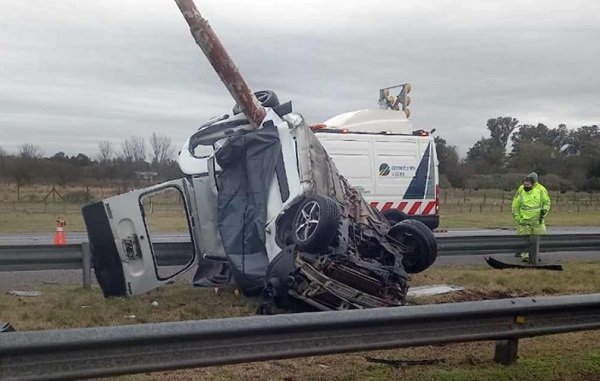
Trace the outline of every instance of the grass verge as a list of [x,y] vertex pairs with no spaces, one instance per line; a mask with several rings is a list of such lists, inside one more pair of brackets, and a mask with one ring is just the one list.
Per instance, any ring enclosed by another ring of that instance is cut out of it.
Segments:
[[[66,232],[79,232],[86,231],[80,209],[68,209],[64,211],[44,212],[26,211],[5,211],[0,213],[0,233],[19,233],[36,232],[53,233],[55,228],[55,221],[57,216],[61,216],[67,223]],[[445,211],[442,207],[440,219],[440,228],[475,228],[514,227],[513,219],[509,212],[498,213],[475,210],[471,212]],[[563,211],[550,214],[547,222],[548,226],[596,226],[600,220],[600,212],[591,211],[571,212]],[[173,211],[159,211],[148,215],[148,221],[153,227],[154,231],[170,232],[179,231],[187,231],[186,222],[181,213],[177,213]]]
[[[489,342],[435,346],[344,355],[321,356],[308,358],[135,375],[118,378],[124,380],[284,380],[288,381],[307,380],[388,380],[392,379],[460,381],[479,380],[544,380],[571,381],[600,380],[600,331],[594,331],[550,336],[520,341],[520,360],[516,366],[500,366],[492,361],[494,344]],[[87,291],[74,287],[45,287],[43,296],[31,298],[0,295],[0,320],[8,321],[19,330],[28,330],[116,325],[254,315],[256,300],[235,296],[232,288],[223,288],[216,295],[212,289],[199,289],[181,285],[171,285],[134,298],[120,298],[104,299],[98,289]],[[413,286],[442,283],[451,283],[465,287],[465,291],[424,299],[412,299],[410,304],[442,303],[536,295],[555,295],[600,292],[600,263],[566,263],[564,272],[549,272],[530,270],[508,270],[500,271],[482,267],[462,268],[435,268],[414,276],[411,282]],[[376,358],[409,360],[424,359],[442,359],[441,364],[426,366],[407,366],[400,368],[366,361],[365,355]],[[151,307],[152,301],[158,301],[158,307]]]

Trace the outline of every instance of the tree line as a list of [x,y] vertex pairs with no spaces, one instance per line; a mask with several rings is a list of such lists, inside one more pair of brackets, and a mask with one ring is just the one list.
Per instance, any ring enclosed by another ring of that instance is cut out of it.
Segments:
[[[520,124],[515,117],[499,117],[487,121],[488,137],[482,137],[468,151],[466,157],[461,158],[456,147],[448,144],[446,140],[439,136],[435,138],[442,187],[512,190],[521,182],[525,174],[535,170],[549,189],[589,191],[600,190],[600,129],[595,125],[569,129],[563,123],[553,129],[541,123],[536,125]],[[169,137],[159,133],[154,133],[147,138],[132,136],[118,144],[105,140],[98,142],[97,153],[93,158],[81,153],[71,156],[58,152],[46,158],[40,146],[26,143],[20,146],[16,154],[7,154],[0,146],[0,179],[14,183],[19,187],[32,183],[44,183],[62,186],[77,183],[109,183],[125,187],[136,187],[145,181],[164,181],[183,176],[174,158],[175,150]]]
[[26,184],[39,183],[55,184],[63,187],[69,184],[93,184],[104,185],[108,182],[125,188],[134,187],[146,182],[164,181],[182,176],[174,157],[175,150],[169,137],[159,133],[154,133],[149,137],[132,136],[122,141],[120,145],[104,139],[98,143],[96,157],[90,157],[82,153],[70,156],[61,151],[47,157],[39,146],[27,143],[20,146],[15,154],[9,154],[0,147],[0,179],[15,183],[18,189]]
[[520,124],[516,118],[508,117],[500,117],[487,120],[488,137],[482,137],[469,149],[465,158],[460,157],[455,146],[448,145],[446,140],[436,136],[436,145],[439,162],[439,169],[445,186],[460,188],[481,188],[512,189],[521,182],[525,174],[535,171],[540,175],[544,185],[551,189],[589,191],[600,189],[600,128],[596,125],[579,127],[575,129],[569,129],[563,123],[553,129],[541,123],[536,125]]

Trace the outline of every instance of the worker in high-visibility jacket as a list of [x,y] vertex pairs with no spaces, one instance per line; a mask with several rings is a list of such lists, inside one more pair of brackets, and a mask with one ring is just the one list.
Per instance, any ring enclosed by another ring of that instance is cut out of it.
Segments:
[[[532,172],[525,178],[523,183],[518,189],[512,202],[512,213],[517,226],[517,235],[542,235],[546,233],[545,219],[549,212],[551,205],[551,201],[547,190],[538,180],[538,173]],[[528,252],[516,254],[526,260],[529,256]]]

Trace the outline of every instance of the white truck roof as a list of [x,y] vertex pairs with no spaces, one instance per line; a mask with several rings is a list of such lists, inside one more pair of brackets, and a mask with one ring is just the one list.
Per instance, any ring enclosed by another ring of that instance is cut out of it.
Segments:
[[405,114],[401,111],[378,109],[367,109],[339,114],[322,123],[326,125],[325,129],[346,129],[351,132],[369,132],[376,133],[387,132],[399,134],[411,134],[414,130],[411,122],[407,118]]

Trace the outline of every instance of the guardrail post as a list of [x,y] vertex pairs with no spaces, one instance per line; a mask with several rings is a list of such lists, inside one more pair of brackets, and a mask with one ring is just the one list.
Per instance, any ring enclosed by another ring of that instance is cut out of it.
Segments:
[[529,264],[532,265],[537,265],[539,251],[540,249],[540,237],[541,236],[532,234],[530,237],[529,258]]
[[91,289],[91,267],[92,269],[91,260],[91,251],[88,242],[82,242],[82,261],[83,281],[83,285],[84,289]]
[[503,365],[511,365],[516,363],[518,356],[518,339],[511,339],[505,340],[497,341],[495,351],[494,361]]

